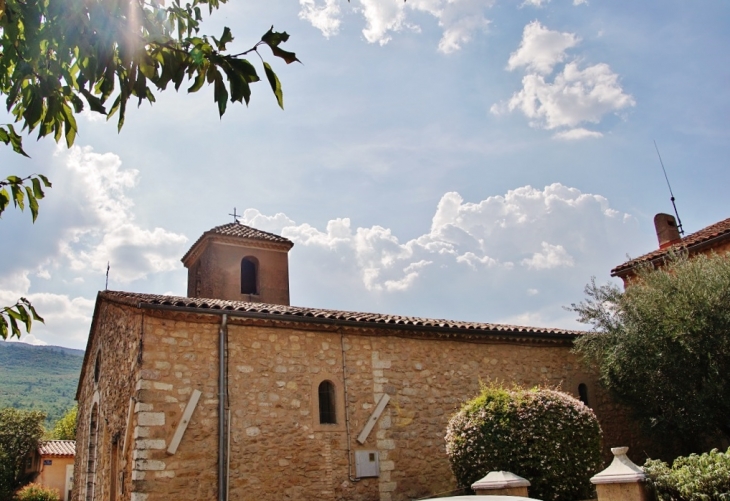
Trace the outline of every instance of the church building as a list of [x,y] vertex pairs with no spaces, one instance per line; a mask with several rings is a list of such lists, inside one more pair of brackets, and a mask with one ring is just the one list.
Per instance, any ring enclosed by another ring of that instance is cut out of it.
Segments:
[[79,414],[74,485],[74,500],[188,501],[199,500],[411,500],[448,492],[456,487],[445,452],[446,423],[464,401],[478,394],[481,382],[495,380],[511,384],[560,386],[592,407],[603,424],[605,446],[636,445],[639,440],[620,408],[607,397],[570,351],[579,331],[430,319],[289,306],[288,253],[294,244],[285,238],[232,222],[203,233],[182,259],[188,271],[188,298],[103,290],[98,295],[77,394]]

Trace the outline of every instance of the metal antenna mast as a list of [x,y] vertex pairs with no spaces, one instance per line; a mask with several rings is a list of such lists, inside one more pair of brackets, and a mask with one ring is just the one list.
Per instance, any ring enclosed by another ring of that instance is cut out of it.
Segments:
[[676,205],[675,200],[667,174],[660,154],[658,148],[656,141],[654,140],[655,149],[659,158],[660,162],[664,175],[666,181],[668,186],[671,198],[670,199],[673,206],[677,221],[677,224],[680,235],[684,235],[684,231],[682,225],[678,212]]

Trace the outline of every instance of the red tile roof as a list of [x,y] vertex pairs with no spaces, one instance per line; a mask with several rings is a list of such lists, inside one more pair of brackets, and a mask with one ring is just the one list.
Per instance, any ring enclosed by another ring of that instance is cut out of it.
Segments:
[[75,457],[75,448],[76,442],[72,440],[52,440],[39,443],[38,451],[41,456],[68,457]]
[[229,223],[227,224],[215,227],[202,234],[190,248],[183,257],[181,261],[185,262],[188,257],[195,248],[206,238],[212,235],[219,235],[269,243],[270,244],[277,244],[288,249],[295,245],[288,239],[275,234],[256,229],[239,223]]
[[485,323],[411,317],[374,313],[353,312],[237,301],[215,299],[193,298],[114,291],[102,291],[98,297],[134,306],[153,308],[157,306],[164,308],[203,310],[213,310],[229,312],[233,315],[261,318],[275,318],[292,321],[320,321],[324,323],[336,323],[340,325],[356,325],[364,327],[375,327],[418,330],[435,330],[445,332],[465,332],[506,335],[510,337],[551,338],[571,339],[584,333],[582,331]]
[[683,238],[679,242],[664,249],[658,249],[637,258],[628,261],[616,267],[611,270],[611,276],[622,276],[628,273],[632,268],[641,263],[655,261],[665,256],[672,251],[688,250],[690,253],[707,247],[719,241],[730,239],[730,218],[719,222],[702,229]]

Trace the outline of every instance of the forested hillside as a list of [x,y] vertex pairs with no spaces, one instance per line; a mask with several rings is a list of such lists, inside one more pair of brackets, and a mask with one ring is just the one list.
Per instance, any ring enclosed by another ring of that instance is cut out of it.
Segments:
[[80,350],[51,346],[33,346],[21,343],[12,343],[0,341],[0,408],[9,407],[32,410],[41,410],[47,414],[47,426],[49,426],[62,416],[73,404],[84,353]]

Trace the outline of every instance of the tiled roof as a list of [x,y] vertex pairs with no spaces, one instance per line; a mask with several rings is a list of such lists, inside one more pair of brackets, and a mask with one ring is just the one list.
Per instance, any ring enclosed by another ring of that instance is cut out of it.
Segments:
[[708,244],[715,239],[723,239],[730,238],[730,218],[719,222],[702,229],[683,238],[679,242],[664,249],[658,249],[637,258],[628,261],[616,267],[611,270],[611,276],[620,276],[635,266],[641,263],[653,261],[666,255],[672,251],[687,250],[691,252],[697,248]]
[[240,237],[258,240],[264,240],[283,243],[291,243],[291,241],[278,235],[260,230],[238,223],[231,223],[215,227],[207,232],[205,233],[214,233],[223,235]]
[[241,238],[285,246],[288,250],[294,245],[292,241],[278,235],[260,230],[238,223],[230,223],[212,228],[199,237],[182,258],[184,263],[196,247],[207,237],[211,235],[218,235]]
[[38,448],[38,452],[42,456],[69,457],[75,456],[75,448],[76,442],[72,440],[53,440],[41,442]]
[[111,291],[104,291],[99,293],[100,298],[104,298],[134,306],[174,308],[201,310],[221,310],[244,316],[262,318],[276,317],[284,320],[315,321],[371,327],[400,328],[415,330],[428,330],[451,331],[518,336],[570,339],[584,333],[579,331],[549,328],[529,327],[509,325],[422,318],[373,313],[353,312],[310,308],[226,300],[182,297]]

